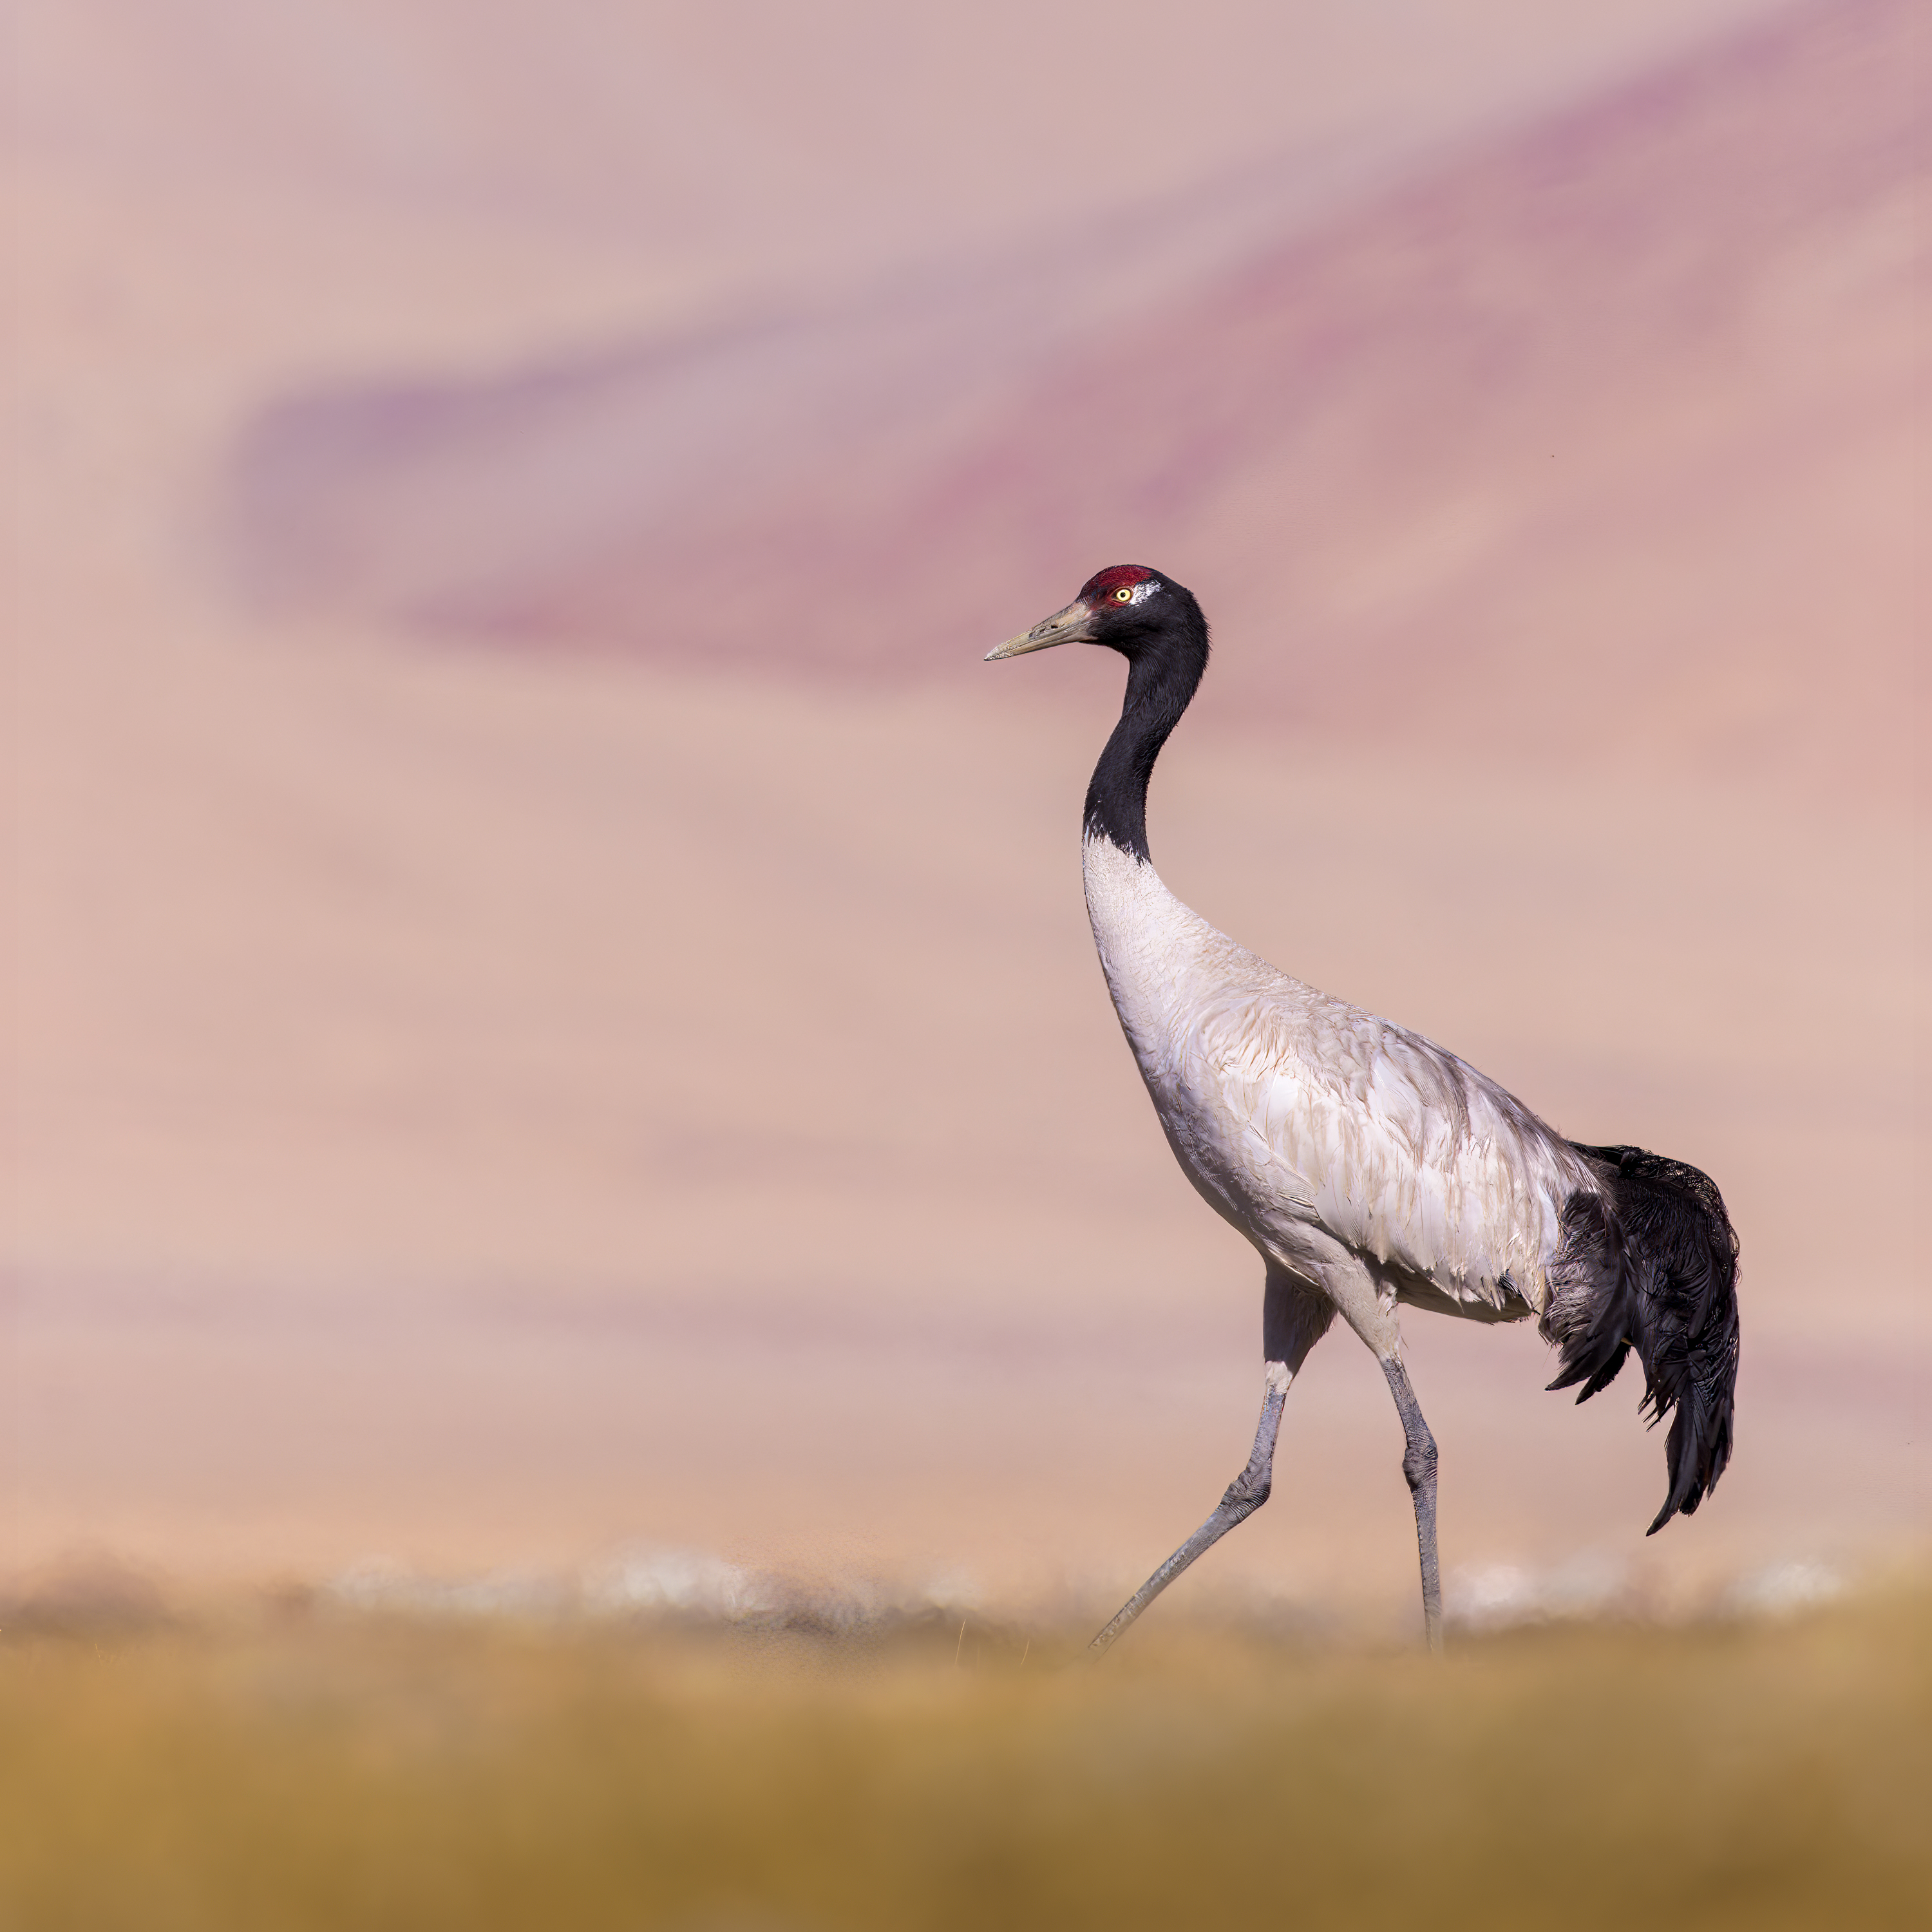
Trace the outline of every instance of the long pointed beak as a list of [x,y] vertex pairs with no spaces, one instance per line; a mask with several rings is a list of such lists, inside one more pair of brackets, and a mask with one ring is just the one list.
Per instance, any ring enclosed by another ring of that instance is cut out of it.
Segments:
[[1006,641],[988,653],[984,661],[989,662],[1014,657],[1070,642],[1090,640],[1093,634],[1093,612],[1085,603],[1077,600],[1024,632]]

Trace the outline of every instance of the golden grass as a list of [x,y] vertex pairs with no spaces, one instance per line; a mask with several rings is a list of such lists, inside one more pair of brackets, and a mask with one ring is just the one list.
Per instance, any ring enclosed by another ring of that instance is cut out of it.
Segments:
[[1418,1656],[1293,1646],[1151,1621],[1100,1670],[1065,1669],[1069,1645],[970,1630],[956,1666],[956,1626],[872,1644],[832,1639],[435,1626],[314,1617],[122,1637],[0,1637],[0,1924],[40,1932],[307,1928],[607,1928],[1383,1926],[1783,1928],[1931,1924],[1932,1601],[1912,1590],[1780,1625],[1550,1630],[1460,1644],[1441,1666]]

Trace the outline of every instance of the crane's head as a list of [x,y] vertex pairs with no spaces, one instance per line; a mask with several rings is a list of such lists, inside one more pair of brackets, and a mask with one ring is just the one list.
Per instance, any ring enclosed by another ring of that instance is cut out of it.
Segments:
[[1131,659],[1189,610],[1198,614],[1191,595],[1152,568],[1124,564],[1104,569],[1088,580],[1074,602],[987,653],[987,662],[1006,658],[1075,641],[1098,644],[1120,651]]
[[1128,672],[1120,716],[1096,768],[1084,807],[1087,832],[1148,862],[1145,808],[1148,781],[1160,749],[1192,700],[1208,663],[1210,643],[1207,622],[1193,594],[1162,574],[1144,566],[1117,565],[1090,577],[1072,603],[988,653],[988,661],[1013,657],[1078,640],[1116,650],[1127,662]]

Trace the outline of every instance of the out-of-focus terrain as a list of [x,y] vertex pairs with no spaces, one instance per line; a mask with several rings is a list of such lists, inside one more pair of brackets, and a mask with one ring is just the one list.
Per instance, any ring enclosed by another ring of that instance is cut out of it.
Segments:
[[869,1645],[819,1634],[438,1629],[301,1616],[218,1634],[188,1628],[100,1644],[40,1636],[0,1649],[0,1912],[50,1932],[173,1932],[173,1928],[727,1928],[1236,1927],[1294,1919],[1312,1928],[1448,1927],[1916,1928],[1932,1904],[1922,1799],[1932,1766],[1932,1621],[1922,1587],[1796,1622],[1655,1634],[1603,1628],[1514,1636],[1468,1645],[1444,1666],[1413,1652],[1330,1650],[1238,1633],[1150,1624],[1100,1671],[1066,1670],[1064,1642],[985,1627],[914,1627]]
[[[1107,1008],[1078,899],[1077,807],[1119,680],[1096,653],[986,668],[979,653],[1127,557],[1172,569],[1216,621],[1216,662],[1155,784],[1156,857],[1181,896],[1270,959],[1452,1046],[1579,1138],[1653,1144],[1718,1176],[1744,1240],[1738,1460],[1706,1511],[1645,1544],[1663,1472],[1630,1376],[1582,1411],[1552,1396],[1536,1338],[1412,1320],[1414,1378],[1444,1454],[1443,1546],[1463,1604],[1684,1606],[1796,1562],[1856,1570],[1925,1532],[1922,933],[1915,933],[1925,529],[1924,29],[1910,5],[1529,7],[1204,10],[1180,36],[1149,8],[1108,38],[1080,7],[896,28],[897,10],[550,10],[86,4],[23,9],[10,197],[5,1123],[7,1570],[122,1562],[175,1580],[495,1576],[510,1596],[634,1545],[1012,1606],[1120,1594],[1206,1511],[1245,1454],[1256,1395],[1258,1270],[1173,1169]],[[1273,1504],[1184,1587],[1406,1622],[1415,1562],[1396,1426],[1373,1364],[1337,1337],[1295,1389]]]

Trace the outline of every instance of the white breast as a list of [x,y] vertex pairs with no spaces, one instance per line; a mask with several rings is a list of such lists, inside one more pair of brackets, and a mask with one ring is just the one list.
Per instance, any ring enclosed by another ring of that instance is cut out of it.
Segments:
[[1176,1156],[1205,1198],[1268,1255],[1295,1268],[1316,1226],[1355,1252],[1481,1316],[1540,1310],[1564,1200],[1594,1178],[1569,1146],[1505,1091],[1432,1043],[1304,985],[1243,949],[1174,898],[1152,868],[1104,838],[1089,837],[1083,850],[1086,894],[1098,952],[1123,1026]]

